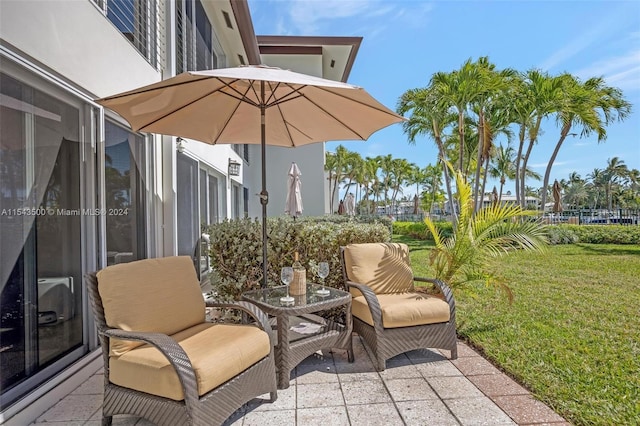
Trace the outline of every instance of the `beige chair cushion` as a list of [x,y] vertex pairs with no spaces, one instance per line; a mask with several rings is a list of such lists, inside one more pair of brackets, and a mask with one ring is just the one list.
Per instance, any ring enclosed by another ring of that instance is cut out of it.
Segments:
[[[97,273],[99,292],[103,302],[106,322],[108,326],[129,331],[158,332],[171,335],[205,321],[205,304],[192,261],[186,256],[149,259],[110,266]],[[139,342],[110,339],[110,355],[119,356],[131,349],[143,345]]]
[[[172,336],[185,351],[193,366],[197,378],[199,395],[202,395],[231,379],[268,355],[270,351],[270,344],[268,334],[254,326],[246,325],[216,324],[204,323]],[[109,362],[110,368],[110,382],[128,388],[172,399],[178,401],[184,399],[184,394],[177,374],[167,359],[155,347],[145,345],[131,350],[119,357],[111,357]]]
[[[413,287],[413,274],[411,269],[408,248],[406,244],[392,243],[367,243],[363,244],[352,244],[345,247],[344,258],[348,279],[357,283],[367,285],[377,294],[400,293],[411,291]],[[350,291],[354,297],[361,296],[360,292],[356,289],[350,287]]]
[[[384,328],[394,328],[419,325],[447,322],[450,318],[450,312],[449,305],[443,300],[437,297],[414,293],[382,294],[377,296],[382,312],[382,320]],[[363,296],[353,297],[352,304],[352,314],[356,317],[374,327],[373,319],[366,301]]]

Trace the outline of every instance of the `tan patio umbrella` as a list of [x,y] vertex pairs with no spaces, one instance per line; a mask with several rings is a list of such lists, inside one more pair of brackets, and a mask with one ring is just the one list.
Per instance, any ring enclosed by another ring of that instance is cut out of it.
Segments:
[[212,144],[262,144],[262,190],[259,196],[262,204],[263,272],[263,285],[266,286],[267,272],[267,237],[266,222],[268,195],[266,188],[266,145],[290,147],[331,140],[366,140],[373,132],[404,119],[377,101],[362,88],[351,85],[261,65],[202,71],[187,72],[161,82],[98,100],[100,104],[117,112],[131,124],[133,130],[185,137]]
[[299,168],[295,162],[293,162],[289,170],[288,174],[287,195],[285,205],[285,213],[294,218],[294,219],[302,214],[303,208],[301,189],[301,173]]

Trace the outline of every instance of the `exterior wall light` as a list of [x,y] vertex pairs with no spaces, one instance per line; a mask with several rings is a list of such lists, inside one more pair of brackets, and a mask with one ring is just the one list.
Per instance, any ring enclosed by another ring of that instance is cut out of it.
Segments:
[[186,142],[183,138],[179,137],[178,136],[176,146],[176,150],[180,153],[184,153],[184,152],[186,148]]
[[229,159],[228,170],[228,175],[231,176],[239,176],[240,174],[240,168],[241,164],[231,159]]

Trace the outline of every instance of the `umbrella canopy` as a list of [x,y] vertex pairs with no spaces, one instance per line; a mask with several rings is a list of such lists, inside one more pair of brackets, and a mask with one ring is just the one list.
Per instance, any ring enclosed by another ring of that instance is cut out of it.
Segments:
[[563,210],[561,195],[561,188],[559,182],[555,179],[552,189],[554,201],[553,208],[553,212],[562,212]]
[[293,217],[294,219],[302,214],[303,208],[301,189],[301,173],[299,168],[295,162],[293,162],[289,170],[288,175],[287,194],[285,206],[285,213]]
[[143,131],[189,138],[212,144],[261,144],[262,190],[259,195],[262,206],[263,270],[263,287],[267,284],[267,235],[266,222],[268,195],[266,188],[266,145],[292,147],[330,140],[366,140],[373,132],[404,119],[377,101],[363,89],[352,85],[265,66],[245,66],[234,68],[187,72],[160,82],[98,100],[100,104],[115,111],[128,121],[134,131]]

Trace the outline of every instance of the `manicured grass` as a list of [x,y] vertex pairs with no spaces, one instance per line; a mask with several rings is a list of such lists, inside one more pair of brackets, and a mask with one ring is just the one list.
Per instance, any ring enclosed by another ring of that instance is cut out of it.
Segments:
[[[481,284],[473,289],[473,295],[462,291],[456,295],[458,310],[458,333],[509,374],[529,389],[538,398],[576,425],[640,425],[640,245],[576,244],[551,246],[545,254],[516,252],[495,261],[491,267],[502,276],[514,292],[514,302],[510,306],[504,297]],[[431,243],[394,235],[394,240],[410,244],[412,262],[416,275],[430,276],[428,259]]]

